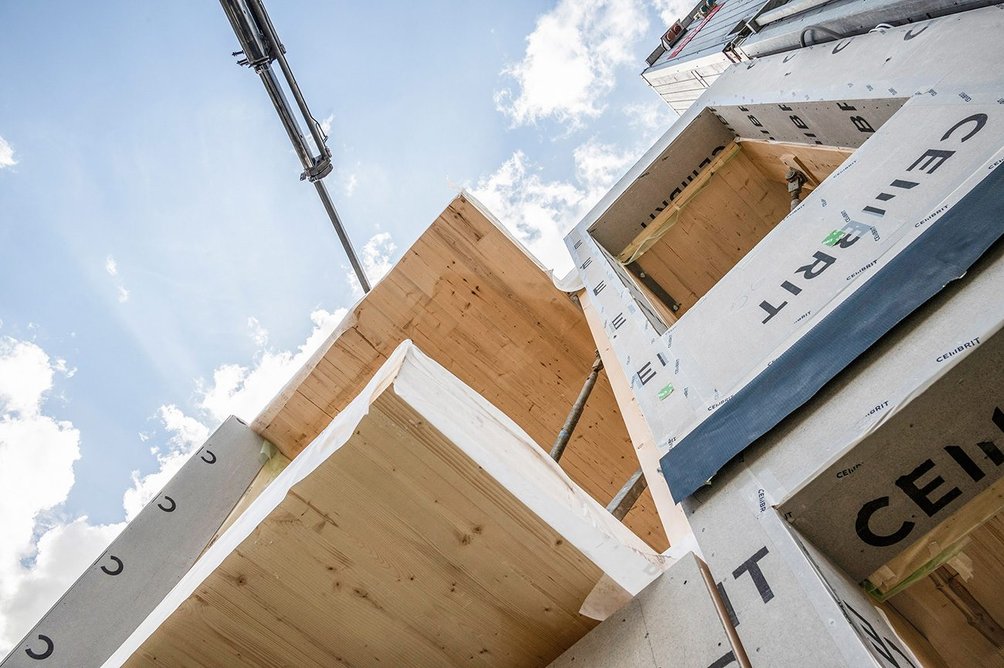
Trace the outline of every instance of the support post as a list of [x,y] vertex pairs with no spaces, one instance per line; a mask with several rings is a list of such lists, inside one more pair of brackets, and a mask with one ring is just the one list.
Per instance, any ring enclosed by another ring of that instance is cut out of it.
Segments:
[[567,418],[556,439],[549,454],[555,461],[559,461],[580,418],[587,400],[603,367],[602,360],[598,351],[590,372],[582,388],[578,397],[572,407]]
[[619,520],[623,520],[647,487],[647,481],[643,474],[642,470],[640,467],[627,481],[607,506],[607,510],[615,517]]

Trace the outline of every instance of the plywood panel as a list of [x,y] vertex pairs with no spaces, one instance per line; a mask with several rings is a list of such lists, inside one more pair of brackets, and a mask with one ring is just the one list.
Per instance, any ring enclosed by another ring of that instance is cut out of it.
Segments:
[[[744,154],[753,161],[765,176],[775,183],[783,184],[788,167],[785,163],[785,156],[794,156],[803,167],[805,172],[819,185],[852,154],[854,149],[793,143],[743,139],[739,141]],[[810,192],[815,186],[810,183],[803,188]]]
[[745,153],[746,143],[742,143],[741,150],[730,156],[725,164],[708,166],[715,169],[714,175],[705,181],[696,179],[690,186],[699,190],[693,195],[685,189],[678,199],[686,202],[676,221],[651,248],[638,259],[639,264],[682,304],[678,317],[696,302],[757,244],[790,210],[790,202],[785,185],[772,182]]
[[[464,196],[456,198],[383,279],[352,310],[346,322],[255,421],[253,427],[292,459],[346,406],[399,343],[408,338],[513,419],[544,448],[550,448],[591,367],[596,349],[580,308],[566,294],[556,289],[548,275]],[[608,502],[637,467],[631,443],[608,382],[602,374],[561,463],[572,478],[601,503]],[[654,508],[646,497],[626,522],[657,549],[669,546]]]
[[217,542],[181,584],[121,651],[130,653],[129,665],[540,666],[548,663],[597,624],[578,611],[601,577],[610,578],[633,595],[660,573],[664,562],[571,482],[519,427],[406,343],[363,392],[298,459],[294,460]]
[[[803,188],[803,199],[851,155],[851,149],[751,140],[743,140],[738,143],[738,152],[729,146],[691,182],[676,199],[676,203],[685,202],[675,222],[649,250],[639,257],[638,263],[682,304],[678,318],[716,283],[789,213],[790,203],[785,176],[789,164],[795,164],[812,178]],[[639,239],[650,233],[647,229],[639,235]]]
[[[950,666],[1004,667],[1004,648],[994,647],[990,641],[966,621],[964,614],[939,590],[931,577],[925,577],[890,599],[891,605],[920,631]],[[997,624],[1004,623],[1004,598],[1001,594],[1004,580],[1004,513],[999,513],[969,535],[970,541],[963,553],[972,563],[972,576],[962,584]]]

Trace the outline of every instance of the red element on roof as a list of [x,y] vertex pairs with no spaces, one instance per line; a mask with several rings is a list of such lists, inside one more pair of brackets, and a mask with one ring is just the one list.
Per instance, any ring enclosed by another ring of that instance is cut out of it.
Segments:
[[684,48],[703,28],[720,8],[726,3],[722,2],[715,5],[693,31],[688,31],[688,33],[676,48],[671,52],[669,57],[672,58],[678,55]]

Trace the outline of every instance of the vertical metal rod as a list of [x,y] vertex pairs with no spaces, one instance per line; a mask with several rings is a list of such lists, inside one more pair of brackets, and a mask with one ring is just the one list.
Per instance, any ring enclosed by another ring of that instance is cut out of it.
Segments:
[[580,418],[587,400],[595,384],[599,373],[603,366],[599,353],[597,352],[592,368],[580,392],[567,417],[565,422],[556,439],[549,454],[555,461],[559,461]]
[[640,496],[647,487],[647,481],[643,474],[640,467],[627,481],[607,506],[607,510],[613,514],[618,520],[622,520],[634,506]]
[[358,279],[364,293],[368,293],[371,288],[370,284],[350,242],[328,193],[323,181],[319,180],[313,183],[332,224],[345,250],[351,265]]

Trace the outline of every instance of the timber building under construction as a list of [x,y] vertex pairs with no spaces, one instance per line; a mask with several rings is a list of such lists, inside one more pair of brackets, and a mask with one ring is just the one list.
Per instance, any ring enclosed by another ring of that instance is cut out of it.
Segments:
[[[554,278],[468,193],[459,194],[385,277],[362,298],[323,346],[251,424],[228,419],[5,659],[7,666],[278,666],[835,667],[1004,666],[1004,203],[1004,5],[967,0],[705,0],[666,32],[642,76],[682,116],[565,239],[577,270]],[[307,178],[319,184],[331,164],[301,153]]]

